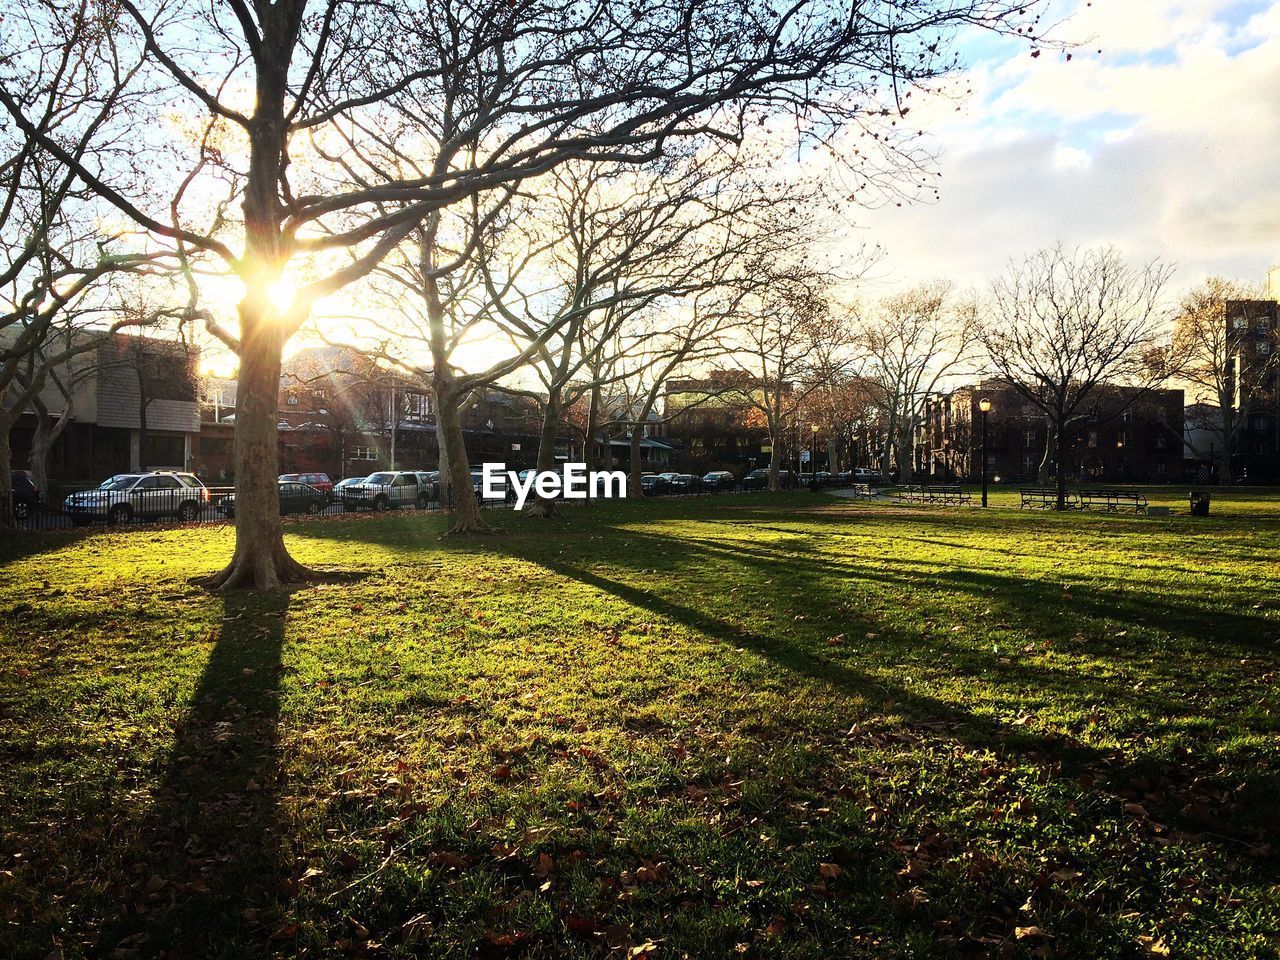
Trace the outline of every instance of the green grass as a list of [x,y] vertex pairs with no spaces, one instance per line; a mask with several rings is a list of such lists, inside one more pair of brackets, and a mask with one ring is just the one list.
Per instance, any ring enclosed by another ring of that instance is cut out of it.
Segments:
[[288,524],[290,548],[305,562],[365,571],[364,580],[268,597],[211,597],[186,583],[228,557],[233,533],[224,527],[36,537],[0,548],[0,958],[325,956],[1006,957],[1280,956],[1280,713],[1276,685],[1280,655],[1280,501],[1233,490],[1216,498],[1211,518],[1151,518],[878,506],[800,494],[591,506],[556,522],[505,516],[502,537],[439,541],[442,518],[413,513]]

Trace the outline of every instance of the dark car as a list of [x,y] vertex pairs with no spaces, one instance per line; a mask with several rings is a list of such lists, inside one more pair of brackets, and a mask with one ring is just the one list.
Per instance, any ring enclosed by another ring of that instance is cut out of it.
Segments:
[[671,488],[673,493],[680,494],[685,494],[697,492],[700,488],[701,484],[700,478],[694,475],[688,474],[677,474],[671,481]]
[[712,491],[728,491],[733,489],[736,484],[736,479],[733,473],[728,471],[712,471],[704,475],[701,480],[703,488]]
[[[310,485],[293,481],[278,481],[278,490],[281,515],[303,513],[315,515],[322,513],[328,505],[329,499],[326,493]],[[230,494],[218,502],[218,510],[229,519],[233,519],[235,514],[235,494]]]
[[28,472],[23,470],[11,470],[12,509],[13,519],[20,524],[30,519],[33,514],[46,508],[44,499]]
[[643,495],[648,496],[660,495],[668,492],[670,486],[668,481],[662,476],[655,474],[643,474],[641,477],[641,491]]
[[310,486],[325,494],[331,502],[334,497],[334,485],[327,474],[314,472],[310,473],[302,473],[286,474],[279,476],[278,481],[299,482]]

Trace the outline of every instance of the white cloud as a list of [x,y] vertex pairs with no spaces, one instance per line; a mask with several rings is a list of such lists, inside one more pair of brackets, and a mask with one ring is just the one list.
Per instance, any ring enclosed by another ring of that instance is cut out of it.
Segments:
[[1188,286],[1211,272],[1257,280],[1280,252],[1280,4],[1248,15],[1237,0],[1097,0],[1081,7],[1060,32],[1075,39],[1097,36],[1091,47],[1074,51],[1071,61],[1050,51],[1033,60],[1025,48],[1004,47],[1005,57],[978,62],[964,78],[975,93],[959,114],[951,103],[922,105],[932,140],[941,150],[941,199],[933,205],[882,209],[854,215],[888,251],[887,279],[894,284],[947,275],[963,285],[982,286],[1014,256],[1060,241],[1070,244],[1114,244],[1136,260],[1157,257],[1178,264],[1175,286]]

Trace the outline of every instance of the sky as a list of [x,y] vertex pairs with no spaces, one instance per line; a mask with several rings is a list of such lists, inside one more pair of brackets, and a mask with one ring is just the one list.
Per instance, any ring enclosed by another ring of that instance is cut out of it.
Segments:
[[1052,37],[1079,44],[1066,53],[1046,50],[1035,59],[1026,44],[987,35],[962,38],[960,48],[969,66],[963,79],[974,91],[965,101],[928,103],[922,111],[929,145],[939,153],[941,198],[937,202],[859,212],[847,242],[880,244],[887,256],[875,272],[878,282],[893,288],[937,277],[951,278],[962,288],[982,289],[1018,255],[1061,242],[1070,246],[1113,245],[1136,262],[1157,257],[1177,267],[1170,292],[1181,291],[1213,273],[1260,283],[1267,267],[1280,261],[1280,3],[1234,0],[1059,0],[1054,9]]

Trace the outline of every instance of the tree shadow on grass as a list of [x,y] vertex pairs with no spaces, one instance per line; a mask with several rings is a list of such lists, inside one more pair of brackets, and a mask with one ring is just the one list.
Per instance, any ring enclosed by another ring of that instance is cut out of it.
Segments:
[[137,834],[137,848],[126,853],[130,882],[126,901],[120,904],[120,921],[106,929],[98,945],[105,955],[182,958],[239,958],[262,952],[251,945],[270,936],[279,890],[288,881],[280,832],[278,735],[283,637],[290,597],[284,593],[265,596],[231,595],[225,598],[220,631],[185,717],[180,721],[164,775],[154,793],[152,806]]

